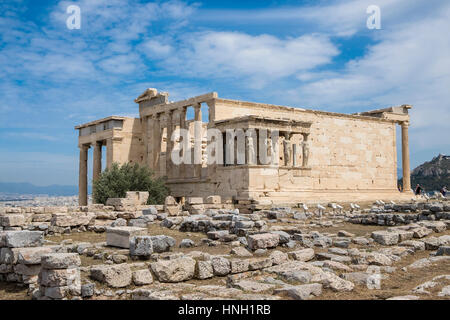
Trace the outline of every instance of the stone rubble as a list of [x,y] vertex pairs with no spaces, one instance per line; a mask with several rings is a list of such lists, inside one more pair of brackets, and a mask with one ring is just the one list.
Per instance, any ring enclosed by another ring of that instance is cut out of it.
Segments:
[[[424,204],[378,205],[378,210],[370,209],[333,212],[326,208],[321,219],[309,213],[302,219],[296,219],[300,213],[296,208],[285,207],[252,209],[249,213],[243,214],[229,203],[223,204],[216,197],[204,202],[201,198],[189,198],[183,206],[170,197],[164,206],[131,205],[119,200],[109,201],[110,206],[92,205],[86,207],[30,208],[6,208],[0,214],[0,281],[16,282],[28,286],[32,299],[90,299],[97,296],[101,297],[127,299],[205,299],[209,298],[232,299],[296,299],[303,300],[319,298],[326,292],[353,292],[357,286],[363,286],[376,291],[377,280],[382,282],[393,273],[416,270],[450,262],[450,235],[446,234],[450,225],[447,214],[448,204]],[[448,296],[448,281],[441,276],[403,294],[388,299],[413,299],[427,295]],[[83,232],[102,233],[105,240],[97,243],[64,241],[59,243],[48,242],[47,237]],[[361,235],[338,228],[344,223],[379,225],[380,229]],[[178,240],[166,234],[150,234],[147,227],[155,226],[183,234]],[[422,252],[430,253],[429,257],[419,259],[397,270],[396,265],[406,258]],[[223,285],[207,290],[208,286],[185,282],[191,280],[200,281],[206,280],[223,281]],[[199,247],[227,246],[227,251],[221,254],[202,252]],[[101,264],[81,265],[80,256],[99,261]],[[181,211],[176,215],[166,209],[174,205]],[[193,233],[204,236],[201,240],[190,239]],[[337,231],[326,233],[328,227],[335,227]],[[130,290],[134,285],[142,288]]]

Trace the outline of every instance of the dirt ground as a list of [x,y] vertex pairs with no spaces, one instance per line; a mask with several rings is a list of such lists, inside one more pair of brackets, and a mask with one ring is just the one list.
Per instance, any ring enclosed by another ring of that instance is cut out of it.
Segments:
[[13,283],[10,283],[0,282],[0,300],[28,300],[30,299],[28,295],[27,294],[27,288],[18,285]]

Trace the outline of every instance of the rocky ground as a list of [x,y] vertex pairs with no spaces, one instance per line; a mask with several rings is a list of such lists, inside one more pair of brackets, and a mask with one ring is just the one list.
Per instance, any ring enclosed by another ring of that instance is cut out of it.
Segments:
[[[83,208],[27,209],[0,212],[0,219],[4,237],[0,259],[0,299],[165,299],[197,300],[202,299],[300,299],[450,299],[450,203],[445,201],[393,204],[378,202],[374,204],[344,205],[342,209],[331,203],[324,210],[284,207],[253,210],[251,214],[239,214],[237,209],[212,209],[205,205],[203,209],[186,203],[183,208],[169,199],[165,206],[134,208],[91,206]],[[31,246],[14,239],[25,232],[38,232]],[[178,206],[179,212],[173,211],[173,206]]]

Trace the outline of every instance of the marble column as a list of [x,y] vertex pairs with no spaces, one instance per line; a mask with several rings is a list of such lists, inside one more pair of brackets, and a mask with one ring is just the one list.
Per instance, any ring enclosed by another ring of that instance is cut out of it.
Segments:
[[106,154],[107,163],[106,165],[108,169],[111,168],[112,165],[114,161],[113,154],[114,156],[114,152],[113,150],[114,146],[113,139],[111,138],[106,140]]
[[154,118],[151,116],[149,116],[145,118],[145,132],[144,130],[145,137],[144,141],[146,144],[146,163],[149,168],[153,170],[154,170],[154,155],[155,149],[154,145],[155,143],[153,135],[154,131],[153,126],[154,128]]
[[103,142],[101,141],[97,141],[94,146],[93,159],[93,181],[97,180],[101,173],[102,169],[102,150]]
[[[182,141],[180,146],[182,149],[181,156],[183,157],[183,161],[180,165],[179,177],[182,178],[186,178],[186,165],[188,150],[190,148],[189,139],[189,135],[185,135],[182,139]],[[185,131],[188,129],[186,121],[187,107],[183,107],[181,110],[180,117],[180,123],[179,125],[181,130]]]
[[88,163],[87,165],[88,157],[88,152],[89,146],[83,144],[80,148],[79,171],[79,205],[82,206],[86,206],[88,203],[88,186],[87,171]]
[[[172,131],[173,133],[177,132],[179,133],[175,136],[177,137],[172,143],[172,149],[171,154],[173,150],[180,150],[179,152],[181,153],[181,147],[182,149],[181,142],[181,118],[182,110],[178,109],[173,111],[172,120]],[[175,162],[171,161],[172,171],[171,173],[173,178],[178,179],[180,178],[180,168],[181,164],[173,163]]]
[[173,144],[171,138],[172,138],[173,130],[172,114],[172,110],[170,110],[166,112],[166,127],[167,131],[166,142],[166,175],[169,179],[172,175],[172,168],[171,153],[173,148]]
[[149,157],[148,159],[149,148],[148,150],[149,145],[148,136],[148,130],[149,130],[147,122],[147,117],[143,117],[145,118],[141,118],[142,135],[142,139],[144,148],[143,161],[143,165],[146,165],[150,167],[149,165],[150,161]]
[[297,167],[298,165],[298,160],[297,145],[295,142],[292,146],[292,150],[293,154],[292,156],[293,160],[293,167]]
[[152,121],[153,125],[152,130],[153,131],[152,136],[152,141],[150,141],[151,145],[153,149],[152,157],[152,168],[157,176],[160,176],[160,165],[161,143],[161,120],[160,115],[156,114],[152,116]]
[[195,114],[194,131],[194,176],[199,178],[201,177],[202,161],[202,117],[201,104],[196,104],[194,107]]
[[410,162],[409,139],[409,135],[408,131],[409,127],[409,122],[406,121],[401,123],[402,131],[402,157],[403,179],[403,192],[406,192],[411,191],[410,168]]

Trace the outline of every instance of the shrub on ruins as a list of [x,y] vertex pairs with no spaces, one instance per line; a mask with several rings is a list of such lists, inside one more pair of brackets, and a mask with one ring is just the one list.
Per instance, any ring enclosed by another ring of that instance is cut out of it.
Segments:
[[98,203],[106,204],[107,198],[124,198],[127,191],[148,191],[149,195],[148,204],[163,204],[165,199],[169,193],[169,189],[166,187],[164,179],[155,177],[153,171],[146,167],[135,164],[128,163],[121,165],[114,162],[110,168],[105,170],[93,184],[93,194],[94,200]]

